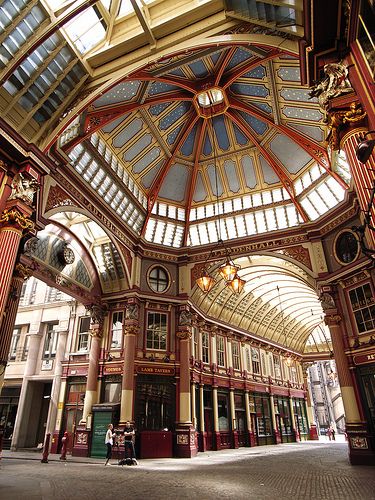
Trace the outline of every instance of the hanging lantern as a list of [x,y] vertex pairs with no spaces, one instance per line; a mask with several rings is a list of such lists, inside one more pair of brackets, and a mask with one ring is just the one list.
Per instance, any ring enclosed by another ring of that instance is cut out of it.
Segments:
[[214,278],[213,278],[208,274],[206,270],[204,270],[201,275],[197,280],[196,278],[196,283],[203,292],[207,293],[212,289],[216,282]]
[[238,269],[239,271],[239,266],[234,265],[234,263],[227,258],[226,262],[219,267],[219,272],[222,277],[228,282],[232,281],[235,277],[237,274]]
[[239,294],[242,290],[246,282],[245,280],[241,279],[237,273],[236,273],[234,277],[231,281],[227,282],[227,286],[231,288],[232,292]]

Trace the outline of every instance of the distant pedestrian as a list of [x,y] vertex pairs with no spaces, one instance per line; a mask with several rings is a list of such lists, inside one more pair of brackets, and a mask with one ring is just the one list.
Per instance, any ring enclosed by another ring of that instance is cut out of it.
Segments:
[[331,430],[332,440],[335,441],[335,431],[333,427],[331,427]]
[[108,424],[108,429],[106,433],[105,439],[105,443],[107,448],[106,460],[105,465],[108,465],[110,458],[111,460],[112,453],[113,441],[116,435],[113,431],[113,426],[112,424]]
[[327,435],[329,439],[330,442],[332,439],[332,429],[330,426],[327,430]]

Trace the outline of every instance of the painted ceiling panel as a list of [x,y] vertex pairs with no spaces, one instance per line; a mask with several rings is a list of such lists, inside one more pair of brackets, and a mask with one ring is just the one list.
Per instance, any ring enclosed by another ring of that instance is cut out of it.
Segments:
[[137,118],[133,120],[118,133],[115,137],[113,141],[113,146],[117,148],[121,148],[125,144],[131,140],[142,128],[143,124],[142,119]]
[[181,152],[184,156],[188,157],[192,155],[194,148],[194,144],[197,130],[197,126],[194,126],[183,145],[181,148]]
[[117,127],[118,126],[126,120],[129,115],[130,114],[126,114],[124,115],[104,126],[102,129],[103,132],[108,134],[114,131]]
[[295,174],[298,172],[312,159],[310,155],[295,142],[288,137],[281,134],[277,134],[275,138],[270,142],[270,147],[272,151],[279,159],[284,165],[290,173]]
[[263,157],[264,156],[259,156],[259,159],[262,171],[264,181],[268,184],[271,185],[279,182],[279,179],[273,168],[270,165]]
[[238,127],[236,124],[233,124],[233,128],[236,140],[238,144],[242,146],[246,145],[249,141],[247,138]]
[[223,115],[219,115],[221,116],[214,117],[212,121],[213,122],[213,126],[215,133],[215,138],[218,144],[220,149],[224,150],[228,150],[230,145],[225,121]]
[[174,130],[167,135],[167,142],[170,146],[171,145],[175,142],[177,137],[183,126],[182,124],[174,128]]
[[226,69],[227,71],[232,69],[237,66],[254,57],[253,53],[243,48],[237,48],[229,63],[227,64]]
[[142,136],[127,150],[123,156],[124,160],[131,162],[135,157],[139,155],[141,151],[143,151],[150,145],[152,141],[152,137],[151,134],[146,134]]
[[282,108],[282,112],[286,117],[290,118],[294,118],[303,120],[319,122],[323,119],[323,115],[319,109],[311,109],[298,107],[286,106]]
[[324,134],[321,128],[313,126],[301,124],[293,123],[291,123],[290,126],[295,129],[298,130],[318,142],[322,142],[324,138]]
[[256,175],[253,160],[250,156],[246,155],[244,156],[243,156],[241,160],[243,171],[245,178],[247,186],[251,189],[256,187],[257,183]]
[[237,174],[236,165],[233,161],[229,160],[228,160],[224,162],[224,168],[226,176],[227,182],[231,191],[234,193],[238,192],[240,187],[239,180]]
[[159,194],[163,198],[180,202],[184,201],[188,176],[189,174],[188,169],[185,165],[177,164],[173,164],[166,177],[162,187]]
[[200,60],[188,65],[190,66],[189,67],[193,73],[197,78],[204,78],[208,76],[209,72],[207,68],[204,64],[202,60]]
[[300,69],[299,67],[281,66],[277,72],[277,74],[282,81],[286,81],[299,82],[300,80]]
[[162,130],[166,130],[180,118],[188,112],[191,107],[191,104],[186,102],[182,102],[179,104],[159,121],[159,128]]
[[220,175],[220,172],[213,165],[209,165],[206,170],[211,189],[211,193],[212,192],[214,196],[221,196],[223,193],[223,187]]
[[314,102],[318,102],[316,98],[311,98],[309,95],[309,91],[310,90],[306,89],[290,88],[286,87],[281,90],[280,95],[287,101],[300,101],[308,103]]
[[140,173],[141,172],[155,161],[159,156],[161,152],[160,148],[158,147],[153,147],[153,148],[143,155],[141,159],[136,162],[132,167],[132,171],[136,174]]
[[161,168],[163,163],[163,160],[161,160],[153,167],[143,176],[141,178],[141,182],[143,186],[147,189],[150,188],[154,180]]
[[260,65],[255,68],[244,74],[242,78],[246,78],[263,79],[266,75],[266,71],[264,67],[265,66]]
[[231,85],[230,89],[234,94],[244,96],[263,97],[267,97],[269,94],[269,90],[263,85],[252,84],[242,83],[238,83]]
[[268,129],[268,125],[264,122],[253,116],[245,112],[240,112],[241,115],[246,121],[250,126],[253,132],[257,133],[255,134],[263,135],[266,131]]
[[92,104],[95,109],[100,107],[118,103],[122,102],[131,101],[136,95],[140,87],[141,83],[140,81],[134,81],[125,81],[118,84],[103,95],[99,98]]
[[201,202],[205,200],[207,196],[207,192],[203,182],[201,172],[198,172],[197,178],[193,200],[198,203]]
[[176,91],[180,90],[180,88],[176,86],[172,85],[162,82],[157,82],[157,81],[153,83],[152,84],[149,89],[148,94],[150,96]]
[[171,105],[171,102],[166,102],[164,103],[158,104],[150,107],[149,110],[150,114],[152,115],[157,116],[164,111],[167,107]]

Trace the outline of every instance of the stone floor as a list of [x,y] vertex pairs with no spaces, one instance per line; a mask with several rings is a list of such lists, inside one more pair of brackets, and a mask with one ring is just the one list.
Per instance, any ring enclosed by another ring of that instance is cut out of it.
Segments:
[[58,456],[50,456],[48,465],[40,463],[40,454],[3,452],[0,471],[0,500],[69,500],[126,499],[155,500],[216,499],[278,500],[291,499],[348,500],[375,499],[375,467],[349,466],[347,459],[347,443],[309,442],[214,452],[201,453],[195,459],[166,459],[140,460],[138,466],[128,467],[111,466],[105,467],[103,461],[96,459],[74,459],[69,457],[66,463],[58,462]]

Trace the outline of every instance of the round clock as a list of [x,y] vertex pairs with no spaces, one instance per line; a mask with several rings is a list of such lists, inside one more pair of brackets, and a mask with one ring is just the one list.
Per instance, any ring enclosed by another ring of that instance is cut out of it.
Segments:
[[345,230],[338,235],[335,242],[335,251],[336,257],[340,263],[345,264],[350,263],[355,260],[358,255],[359,251],[359,244],[357,239],[355,235],[349,230]]
[[60,257],[61,257],[61,261],[65,264],[72,264],[75,260],[75,255],[72,249],[67,246],[65,246],[61,252]]

